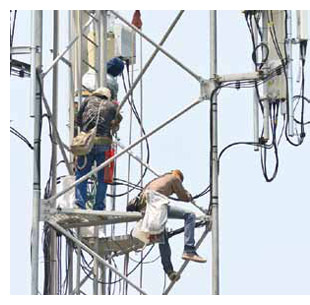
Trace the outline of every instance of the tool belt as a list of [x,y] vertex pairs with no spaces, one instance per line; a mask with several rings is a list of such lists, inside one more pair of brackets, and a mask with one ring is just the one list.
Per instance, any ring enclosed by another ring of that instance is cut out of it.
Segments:
[[96,136],[94,140],[94,144],[99,145],[104,145],[108,144],[108,145],[112,143],[112,139],[106,136],[100,137],[102,136]]
[[127,206],[126,211],[131,212],[135,211],[139,212],[146,208],[146,200],[145,196],[142,195],[144,194],[139,194],[128,202]]

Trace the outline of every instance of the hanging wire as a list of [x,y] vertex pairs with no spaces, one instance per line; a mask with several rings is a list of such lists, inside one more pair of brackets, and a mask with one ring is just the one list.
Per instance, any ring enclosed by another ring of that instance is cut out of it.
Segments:
[[11,125],[10,128],[10,132],[16,136],[26,144],[29,148],[33,150],[34,148],[26,137],[25,137],[13,127]]
[[[88,262],[84,255],[84,251],[82,249],[81,251],[81,267],[86,276],[91,280],[94,280],[94,277],[90,275],[92,273],[92,269],[91,265],[93,261],[93,257],[90,262]],[[141,261],[129,272],[128,271],[127,277],[133,273],[143,262],[149,254],[150,254],[154,247],[154,243],[143,257]],[[121,279],[116,280],[113,282],[106,282],[99,280],[98,279],[98,283],[103,284],[114,284],[125,280],[121,278]],[[76,248],[75,251],[77,251]]]
[[[129,140],[128,145],[131,145],[132,137],[133,109],[134,108],[130,107],[130,115],[129,136]],[[131,157],[129,153],[128,155],[128,160],[127,169],[128,167],[127,178],[128,182],[129,183],[131,175],[130,171],[131,167]],[[127,274],[128,270],[129,260],[129,255],[125,255],[124,260],[124,274]],[[127,282],[123,284],[123,294],[127,295],[128,291],[128,284]],[[130,88],[129,66],[129,60],[127,60],[126,63],[126,67],[128,75],[128,79],[129,87]],[[129,184],[128,184],[127,191],[127,204],[128,206],[129,199],[129,195],[130,191]],[[128,223],[126,223],[125,233],[127,236],[128,232]],[[133,91],[128,99],[132,102],[133,98]],[[123,80],[124,86],[125,84],[124,80],[124,76],[122,73]],[[133,65],[132,67],[132,79],[133,77]],[[133,60],[133,56],[132,55],[131,60]]]
[[[15,32],[15,28],[16,20],[17,10],[14,10],[14,13],[11,9],[10,12],[10,20],[11,24],[10,31],[10,47],[14,46],[13,45],[14,36]],[[12,12],[13,14],[13,21],[12,18]]]
[[274,151],[275,159],[275,165],[273,173],[271,176],[268,175],[267,170],[267,151],[266,147],[261,147],[261,163],[264,177],[267,182],[270,182],[274,180],[277,174],[279,165],[279,158],[278,153],[276,133],[277,127],[277,123],[279,111],[279,102],[275,102],[270,105],[270,122],[272,134],[272,147]]

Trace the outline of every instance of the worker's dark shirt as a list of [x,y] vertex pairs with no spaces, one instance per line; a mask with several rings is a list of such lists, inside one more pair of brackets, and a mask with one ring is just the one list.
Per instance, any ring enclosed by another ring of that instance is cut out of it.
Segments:
[[117,124],[121,121],[122,117],[118,114],[116,118],[118,104],[115,102],[108,101],[96,96],[90,96],[82,102],[81,106],[77,114],[76,121],[77,125],[81,128],[82,131],[88,131],[94,127],[95,127],[97,119],[99,107],[100,105],[100,110],[99,119],[97,127],[96,137],[107,137],[112,139],[111,130],[112,126],[111,122],[114,120]]

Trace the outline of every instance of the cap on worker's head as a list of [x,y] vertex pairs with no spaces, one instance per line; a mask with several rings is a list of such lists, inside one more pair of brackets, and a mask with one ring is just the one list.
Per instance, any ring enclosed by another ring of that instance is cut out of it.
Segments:
[[184,179],[184,177],[182,172],[178,169],[174,170],[172,170],[172,173],[179,176],[182,182]]
[[97,89],[91,94],[99,97],[104,97],[108,99],[109,101],[111,98],[111,92],[108,88],[104,87],[101,87]]

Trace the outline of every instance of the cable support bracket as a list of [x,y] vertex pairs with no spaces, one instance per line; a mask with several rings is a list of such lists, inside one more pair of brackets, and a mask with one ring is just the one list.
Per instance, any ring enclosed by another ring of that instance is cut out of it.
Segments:
[[55,214],[56,213],[56,209],[52,207],[52,202],[50,202],[44,199],[41,199],[40,208],[40,215],[39,220],[41,221],[45,221],[51,217],[51,215]]
[[[13,55],[17,55],[30,54],[32,49],[32,47],[30,46],[14,46],[16,47],[11,47],[10,50],[10,54]],[[38,46],[36,47],[35,47],[37,54],[39,51],[40,50]]]
[[200,82],[200,86],[201,90],[200,95],[201,93],[201,99],[205,100],[209,100],[211,97],[212,92],[215,90],[218,84],[216,79],[209,79],[211,80],[202,79]]

